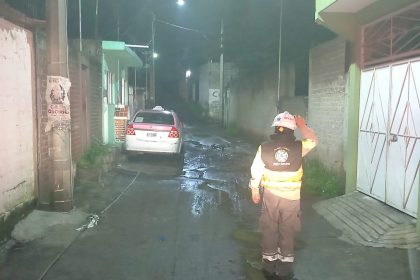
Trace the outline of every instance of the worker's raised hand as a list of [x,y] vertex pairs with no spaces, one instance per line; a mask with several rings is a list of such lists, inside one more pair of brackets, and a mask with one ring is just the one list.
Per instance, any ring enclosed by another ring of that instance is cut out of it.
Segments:
[[296,117],[295,115],[295,120],[297,127],[300,127],[298,128],[305,126],[306,126],[306,122],[304,118],[302,116],[298,115]]
[[252,200],[254,204],[258,204],[260,201],[260,195],[259,190],[252,189]]

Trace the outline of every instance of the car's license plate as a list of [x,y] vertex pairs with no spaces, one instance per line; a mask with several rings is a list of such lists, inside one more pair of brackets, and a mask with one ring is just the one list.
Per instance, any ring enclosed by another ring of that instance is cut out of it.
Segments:
[[157,133],[153,132],[148,132],[147,135],[147,137],[156,137],[157,135]]

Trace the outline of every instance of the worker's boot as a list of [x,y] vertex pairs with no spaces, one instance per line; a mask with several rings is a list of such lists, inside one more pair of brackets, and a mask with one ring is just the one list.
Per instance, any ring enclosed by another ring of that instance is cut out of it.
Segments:
[[263,267],[262,271],[266,279],[275,280],[273,279],[278,279],[276,273],[277,260],[272,261],[266,260],[268,259],[264,259],[262,261],[262,265]]
[[280,280],[296,280],[296,278],[294,278],[293,267],[293,262],[284,262],[280,260],[279,260],[277,264],[276,270],[276,274],[277,274]]

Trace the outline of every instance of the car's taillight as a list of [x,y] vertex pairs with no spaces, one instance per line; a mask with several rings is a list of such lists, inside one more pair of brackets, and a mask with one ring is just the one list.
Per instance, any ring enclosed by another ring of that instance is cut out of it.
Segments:
[[133,127],[133,124],[131,124],[127,126],[126,134],[129,135],[135,135],[135,131]]
[[179,134],[178,130],[174,127],[173,126],[170,132],[168,137],[171,138],[179,138]]

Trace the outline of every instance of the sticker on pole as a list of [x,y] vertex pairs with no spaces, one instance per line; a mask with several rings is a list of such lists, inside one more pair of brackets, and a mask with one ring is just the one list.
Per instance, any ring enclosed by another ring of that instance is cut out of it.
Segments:
[[47,108],[48,124],[46,130],[51,129],[51,125],[60,124],[63,122],[70,121],[70,108],[69,91],[71,84],[70,80],[67,78],[59,76],[47,76],[46,98],[47,104]]
[[64,77],[56,76],[47,76],[47,85],[46,96],[48,112],[48,118],[55,120],[70,120],[70,102],[68,94],[71,84],[69,79]]

